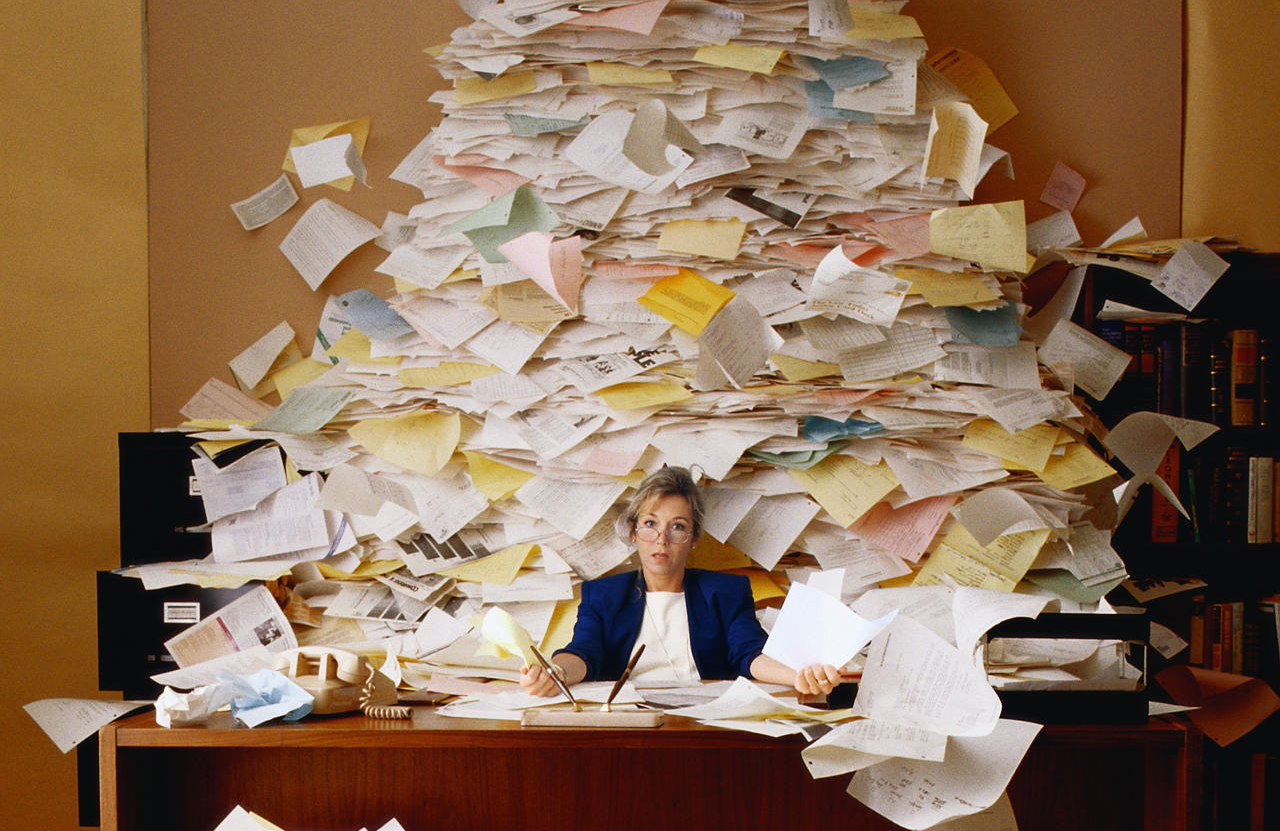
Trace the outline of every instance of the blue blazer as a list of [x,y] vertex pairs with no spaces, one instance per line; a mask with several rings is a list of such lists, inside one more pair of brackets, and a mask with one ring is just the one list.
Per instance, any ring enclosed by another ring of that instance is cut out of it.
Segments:
[[[750,677],[749,664],[762,652],[767,636],[756,618],[749,580],[746,576],[687,568],[683,579],[693,658],[702,680],[727,680],[742,676]],[[639,570],[584,582],[572,640],[561,652],[569,652],[581,658],[587,666],[586,681],[616,680],[624,670],[641,629],[644,606],[644,590]]]

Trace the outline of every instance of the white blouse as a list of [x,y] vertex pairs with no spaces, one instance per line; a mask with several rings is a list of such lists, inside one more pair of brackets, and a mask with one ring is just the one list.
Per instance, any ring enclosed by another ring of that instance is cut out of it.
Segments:
[[632,654],[643,644],[646,648],[629,679],[637,683],[660,681],[699,681],[700,677],[692,653],[685,594],[681,592],[647,591],[645,597],[645,607],[641,629]]

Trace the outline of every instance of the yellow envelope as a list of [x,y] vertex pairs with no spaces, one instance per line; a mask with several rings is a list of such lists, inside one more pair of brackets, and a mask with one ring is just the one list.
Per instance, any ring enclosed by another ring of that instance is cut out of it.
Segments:
[[991,270],[1025,273],[1027,269],[1026,234],[1025,218],[1023,202],[1019,200],[1010,202],[964,206],[933,211],[930,220],[930,249],[935,253],[977,263]]
[[358,329],[351,328],[326,350],[325,354],[334,358],[345,358],[360,363],[380,365],[395,365],[401,363],[401,356],[371,357],[371,345],[367,336]]
[[347,579],[365,579],[380,575],[391,573],[404,567],[403,561],[398,559],[361,562],[356,569],[350,572],[344,571],[324,562],[316,562],[317,568],[326,579],[334,579],[338,580]]
[[485,79],[477,76],[454,79],[454,89],[458,105],[468,105],[506,98],[516,97],[535,91],[537,86],[534,71],[526,71],[500,75],[492,79]]
[[1005,535],[997,538],[989,545],[983,546],[960,523],[955,523],[944,536],[916,576],[913,584],[928,585],[952,581],[956,584],[1010,592],[1022,578],[1049,537],[1050,530],[1042,529]]
[[317,361],[309,358],[294,363],[270,375],[279,395],[282,400],[296,387],[304,385],[326,373],[332,368],[333,364]]
[[493,503],[508,497],[536,475],[493,460],[478,451],[463,450],[463,454],[466,459],[473,485]]
[[860,39],[897,39],[923,37],[923,33],[915,19],[910,16],[858,8],[849,8],[854,27],[846,32],[847,36]]
[[687,566],[708,570],[719,571],[750,568],[754,562],[737,548],[721,542],[708,534],[703,533],[689,555]]
[[1115,470],[1100,458],[1088,447],[1078,442],[1074,442],[1066,447],[1063,455],[1051,457],[1042,472],[1038,472],[1039,477],[1048,484],[1062,490],[1067,490],[1094,482],[1115,474]]
[[374,418],[360,421],[347,430],[349,435],[374,455],[408,469],[428,475],[435,475],[448,463],[460,439],[461,429],[459,416],[455,413],[447,414],[421,410],[389,418]]
[[964,50],[952,47],[935,53],[927,58],[928,64],[954,84],[971,101],[974,108],[987,124],[986,133],[988,135],[1018,114],[1018,109],[987,64],[979,57]]
[[692,393],[681,384],[669,383],[626,382],[601,389],[596,393],[612,410],[619,411],[649,407],[659,407],[686,400],[692,397]]
[[983,303],[999,299],[1001,295],[983,281],[981,274],[976,272],[960,272],[950,273],[924,268],[899,268],[894,275],[913,284],[909,293],[920,294],[933,307],[960,306]]
[[598,62],[587,62],[589,80],[593,83],[603,85],[638,85],[673,84],[675,79],[669,71],[661,69],[646,69],[625,64]]
[[843,527],[848,527],[899,484],[898,480],[886,463],[881,462],[874,466],[870,466],[850,456],[833,454],[807,470],[791,469],[787,470],[823,508]]
[[495,583],[509,586],[514,580],[525,563],[538,547],[532,543],[522,543],[507,548],[476,561],[438,572],[447,576],[460,580],[483,583]]
[[703,46],[695,50],[693,61],[717,66],[736,69],[768,75],[772,75],[779,60],[786,54],[785,50],[763,47],[728,44],[720,46]]
[[756,568],[729,569],[727,573],[741,574],[747,576],[750,582],[753,599],[758,604],[774,598],[786,597],[786,593],[778,584],[770,573],[758,567]]
[[690,270],[681,268],[677,274],[660,280],[637,300],[640,304],[660,315],[691,335],[697,337],[718,311],[735,296],[734,292],[715,283]]
[[540,648],[544,655],[551,655],[556,650],[568,645],[572,638],[572,633],[575,625],[579,602],[577,599],[557,601],[552,617],[541,643]]
[[479,628],[486,643],[477,652],[481,654],[494,654],[501,659],[516,655],[520,656],[526,665],[533,666],[539,664],[531,649],[532,644],[530,635],[509,613],[497,606],[492,606],[485,615]]
[[809,361],[780,354],[775,354],[770,357],[770,361],[788,381],[801,382],[817,378],[839,376],[840,368],[838,364],[818,361]]
[[979,419],[969,423],[961,444],[989,453],[1002,459],[1007,459],[1037,473],[1045,469],[1061,431],[1057,426],[1045,423],[1035,425],[1012,435],[997,423],[988,419]]
[[423,388],[460,385],[501,372],[497,367],[487,364],[451,361],[442,361],[438,366],[400,369],[397,374],[401,381],[406,387]]
[[657,243],[658,250],[732,261],[737,257],[747,225],[739,219],[728,220],[675,220],[664,225]]
[[[297,173],[292,157],[291,148],[313,143],[320,140],[343,134],[350,134],[358,153],[362,156],[368,139],[371,121],[368,117],[352,120],[342,121],[302,128],[296,128],[292,131],[289,146],[282,167],[286,172]],[[356,180],[354,176],[350,176],[324,183],[340,190],[349,191]]]

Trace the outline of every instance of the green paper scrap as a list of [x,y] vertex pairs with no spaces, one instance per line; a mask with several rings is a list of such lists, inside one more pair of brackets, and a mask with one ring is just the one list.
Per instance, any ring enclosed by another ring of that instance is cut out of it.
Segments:
[[945,307],[946,317],[953,330],[956,343],[970,343],[988,347],[1006,347],[1016,345],[1020,339],[1022,330],[1018,312],[1013,304],[1007,303],[997,309],[981,310],[961,306]]
[[528,186],[521,186],[501,196],[487,205],[444,228],[441,235],[461,232],[472,242],[485,260],[491,263],[504,263],[509,261],[498,251],[498,246],[531,231],[549,232],[562,221]]
[[294,389],[275,410],[260,421],[252,425],[251,429],[296,434],[305,434],[319,431],[340,411],[353,396],[352,391],[323,388],[301,387]]

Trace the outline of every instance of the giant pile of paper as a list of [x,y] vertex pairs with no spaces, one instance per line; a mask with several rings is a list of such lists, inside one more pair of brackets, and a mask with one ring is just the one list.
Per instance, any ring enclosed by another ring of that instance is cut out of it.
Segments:
[[[577,582],[626,567],[629,551],[614,529],[619,507],[644,474],[666,463],[695,467],[707,487],[706,533],[690,564],[748,572],[761,602],[810,579],[872,617],[898,609],[895,644],[913,643],[916,657],[884,655],[887,636],[870,644],[880,667],[896,663],[902,678],[865,684],[885,697],[926,654],[943,654],[958,680],[984,625],[1027,609],[980,610],[1014,589],[1066,608],[1092,610],[1125,573],[1109,542],[1115,472],[1086,442],[1088,422],[1072,386],[1103,396],[1125,365],[1067,321],[1079,281],[1029,321],[1019,278],[1033,267],[1022,203],[961,204],[1004,154],[985,144],[989,123],[927,54],[919,29],[898,3],[809,0],[465,3],[474,20],[437,53],[437,66],[454,88],[436,96],[445,117],[392,175],[421,189],[425,200],[380,229],[326,198],[313,202],[281,246],[313,289],[352,248],[374,239],[391,253],[377,270],[396,279],[394,297],[361,290],[330,299],[310,358],[302,358],[285,323],[231,362],[240,389],[212,380],[184,409],[207,457],[193,463],[213,533],[210,559],[134,569],[152,587],[182,580],[222,585],[290,576],[282,595],[289,625],[276,644],[329,643],[381,654],[404,687],[424,687],[430,674],[514,678],[514,664],[478,654],[468,626],[485,607],[501,603],[549,650],[568,641]],[[988,708],[977,721],[921,714],[869,692],[862,712],[924,732],[890,739],[858,727],[868,755],[842,771],[901,755],[938,761],[947,742],[1011,741]],[[254,438],[268,443],[228,465],[222,452]],[[350,140],[341,141],[350,174],[366,175]],[[966,596],[963,620],[955,586],[988,590]],[[275,390],[283,402],[273,410],[258,399]],[[971,695],[971,677],[952,692]]]

